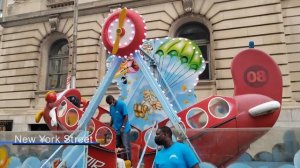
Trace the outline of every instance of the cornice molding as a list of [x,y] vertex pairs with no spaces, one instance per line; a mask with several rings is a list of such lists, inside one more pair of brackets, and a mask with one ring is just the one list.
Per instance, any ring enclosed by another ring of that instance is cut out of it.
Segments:
[[[80,4],[78,6],[78,16],[82,16],[99,13],[107,13],[117,6],[120,7],[126,6],[128,8],[134,8],[146,6],[172,2],[177,1],[175,0],[121,0],[117,1],[107,0],[103,0],[99,1],[91,2]],[[4,27],[10,27],[28,24],[43,22],[48,22],[50,16],[55,15],[59,15],[60,20],[61,19],[66,18],[72,18],[73,16],[73,6],[64,6],[66,7],[56,8],[50,9],[42,11],[27,13],[18,15],[10,16],[5,17],[0,19],[0,25]]]
[[74,0],[47,0],[47,7],[54,8],[62,7],[67,6],[74,5]]

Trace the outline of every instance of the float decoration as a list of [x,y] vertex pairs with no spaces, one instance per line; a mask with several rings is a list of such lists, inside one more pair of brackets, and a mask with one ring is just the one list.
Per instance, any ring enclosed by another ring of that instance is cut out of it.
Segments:
[[[198,81],[198,76],[205,70],[205,61],[198,46],[190,40],[182,38],[163,38],[165,39],[145,40],[140,49],[143,55],[143,59],[153,74],[157,81],[157,85],[160,86],[171,105],[173,105],[174,110],[178,112],[196,103],[196,96],[194,92],[194,88]],[[138,66],[135,60],[131,58],[123,59],[123,62],[114,78],[113,82],[116,82],[121,92],[120,98],[126,101],[129,111],[135,111],[129,117],[131,124],[142,131],[151,127],[154,121],[159,122],[167,118],[160,101],[151,88],[148,80]],[[110,68],[111,56],[107,61],[108,68]]]
[[102,29],[102,40],[103,44],[108,51],[114,55],[122,57],[132,56],[132,53],[139,48],[145,38],[145,24],[141,16],[131,9],[123,8],[122,10],[118,10],[113,13],[106,19]]
[[[214,134],[208,133],[197,139],[201,133],[200,128],[238,128],[261,127],[271,127],[275,123],[280,111],[282,92],[282,79],[280,71],[277,65],[268,54],[252,48],[243,51],[236,56],[232,65],[232,75],[235,86],[235,93],[232,97],[212,96],[197,103],[194,88],[198,80],[198,75],[205,70],[205,61],[202,56],[200,49],[191,41],[181,38],[172,39],[168,38],[144,41],[145,35],[145,23],[140,15],[133,11],[125,9],[116,11],[108,17],[103,26],[102,33],[103,44],[112,55],[107,59],[108,70],[91,100],[78,114],[76,122],[72,120],[72,127],[66,127],[63,118],[51,115],[52,120],[58,119],[57,129],[65,129],[78,130],[91,129],[92,136],[99,135],[99,138],[94,137],[101,145],[89,147],[89,157],[96,159],[102,163],[109,164],[110,159],[116,159],[116,154],[113,150],[115,143],[115,131],[99,121],[100,116],[106,111],[98,107],[112,81],[117,83],[121,93],[120,98],[126,100],[129,110],[133,112],[129,117],[138,135],[135,141],[140,147],[146,148],[145,165],[152,166],[155,148],[153,137],[150,138],[150,142],[146,141],[151,132],[153,121],[159,121],[158,125],[168,125],[173,127],[176,135],[192,147],[198,147],[195,151],[203,160],[222,166],[229,162],[223,157],[214,155],[215,150],[225,155],[237,157],[245,148],[239,149],[250,144],[265,133],[257,134],[238,135],[234,133],[223,136],[227,141],[222,142],[222,146],[231,146],[230,150],[216,146],[207,146],[202,144],[209,143],[214,138]],[[62,101],[66,101],[68,106],[67,111],[72,106],[67,94],[79,92],[74,89],[65,91],[57,96],[57,100],[53,103],[47,103],[47,111],[57,111]],[[107,141],[102,133],[111,131],[110,143],[104,145],[100,143]],[[45,120],[47,124],[51,124],[50,120]],[[95,116],[96,110],[101,111]],[[117,165],[110,164],[110,168]],[[272,84],[272,90],[268,89]],[[100,159],[100,155],[106,157]],[[188,137],[192,139],[190,143]],[[205,148],[212,147],[212,149]]]

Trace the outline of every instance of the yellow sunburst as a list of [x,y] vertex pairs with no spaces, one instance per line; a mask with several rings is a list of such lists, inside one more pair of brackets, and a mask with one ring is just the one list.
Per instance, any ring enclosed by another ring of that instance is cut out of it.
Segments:
[[187,86],[186,85],[182,85],[181,89],[183,90],[181,91],[186,91],[187,90]]

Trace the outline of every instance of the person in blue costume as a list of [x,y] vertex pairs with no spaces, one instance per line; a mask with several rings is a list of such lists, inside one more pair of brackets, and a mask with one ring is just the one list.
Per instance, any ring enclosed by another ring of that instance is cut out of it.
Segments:
[[172,137],[172,132],[170,128],[166,126],[164,126],[157,129],[155,139],[155,143],[160,146],[163,146],[163,148],[157,152],[154,161],[154,168],[199,168],[199,162],[197,158],[191,148],[187,145],[183,143],[175,142],[173,142]]
[[126,104],[121,100],[120,99],[116,100],[112,95],[108,95],[106,98],[106,103],[110,106],[110,110],[109,110],[111,118],[111,122],[110,124],[116,132],[116,146],[117,148],[121,148],[122,144],[125,149],[126,156],[126,160],[131,160],[131,154],[130,137],[130,133],[131,127],[128,118],[128,113]]

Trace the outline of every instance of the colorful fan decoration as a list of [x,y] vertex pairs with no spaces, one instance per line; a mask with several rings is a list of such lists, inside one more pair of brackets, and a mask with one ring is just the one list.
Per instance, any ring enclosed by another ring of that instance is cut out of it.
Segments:
[[[159,39],[144,41],[144,42],[140,49],[144,59],[156,78],[158,83],[161,87],[165,94],[173,105],[175,110],[179,111],[187,107],[196,103],[196,97],[194,92],[194,88],[198,81],[198,76],[205,70],[205,61],[199,48],[195,43],[187,39],[181,38],[167,38],[163,39]],[[144,130],[150,127],[154,121],[161,121],[167,118],[166,114],[164,112],[161,104],[151,89],[148,82],[133,59],[134,58],[129,57],[127,58],[123,58],[123,62],[120,67],[115,76],[113,82],[116,82],[121,92],[120,98],[126,101],[129,109],[128,110],[132,112],[129,116],[132,125],[133,125],[139,129]],[[107,59],[107,64],[109,68],[110,63],[114,58],[112,56]]]

